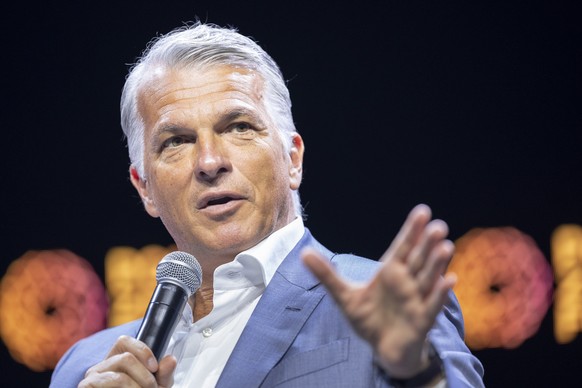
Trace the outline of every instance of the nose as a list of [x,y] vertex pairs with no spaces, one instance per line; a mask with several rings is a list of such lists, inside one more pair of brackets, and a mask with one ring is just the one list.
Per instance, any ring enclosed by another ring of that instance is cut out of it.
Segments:
[[219,134],[213,134],[208,136],[200,136],[197,141],[196,148],[197,153],[195,171],[196,177],[204,181],[212,181],[231,169],[231,164],[226,154]]

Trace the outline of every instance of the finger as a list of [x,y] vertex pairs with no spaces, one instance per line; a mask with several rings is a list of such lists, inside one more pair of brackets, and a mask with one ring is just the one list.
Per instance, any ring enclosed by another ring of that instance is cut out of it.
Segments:
[[393,258],[397,260],[405,261],[417,242],[425,226],[431,218],[431,210],[427,205],[419,204],[412,209],[400,230],[388,249],[379,261],[385,261]]
[[156,379],[160,388],[171,387],[174,381],[174,373],[177,363],[177,361],[175,357],[171,355],[168,355],[161,360],[159,364],[159,369],[156,373]]
[[304,263],[308,268],[316,277],[329,291],[333,298],[337,301],[341,301],[341,296],[350,286],[338,276],[327,259],[318,252],[310,248],[306,248],[301,252],[302,259]]
[[106,388],[110,387],[114,388],[118,387],[137,388],[141,387],[135,381],[131,380],[129,376],[125,374],[118,373],[107,371],[108,372],[96,373],[88,375],[79,383],[78,388],[91,388],[95,387]]
[[429,222],[425,228],[419,243],[414,247],[407,260],[407,264],[411,274],[415,276],[424,266],[434,247],[446,237],[448,233],[448,226],[443,220],[434,220]]
[[106,359],[91,368],[87,371],[86,376],[94,380],[100,380],[104,379],[108,381],[126,380],[133,381],[142,387],[157,386],[155,379],[152,373],[156,372],[158,368],[158,363],[150,349],[142,342],[130,336],[121,336],[114,344],[108,354]]
[[[154,376],[132,353],[127,352],[119,354],[116,354],[108,358],[88,369],[85,376],[87,380],[94,384],[89,386],[114,386],[128,386],[153,387],[157,386]],[[99,384],[94,383],[99,381]]]
[[425,264],[419,271],[417,275],[417,279],[420,289],[421,295],[425,296],[431,292],[445,271],[454,251],[454,244],[449,240],[443,240],[436,245],[431,251]]
[[120,336],[111,349],[107,357],[110,357],[114,355],[126,353],[130,353],[152,373],[156,372],[158,368],[158,363],[150,348],[144,343],[132,337],[124,335],[125,336]]
[[456,284],[457,278],[456,274],[452,273],[447,273],[445,276],[439,277],[437,282],[433,290],[429,295],[426,301],[427,313],[430,320],[429,322],[433,322],[436,317],[449,297],[449,292],[454,286]]

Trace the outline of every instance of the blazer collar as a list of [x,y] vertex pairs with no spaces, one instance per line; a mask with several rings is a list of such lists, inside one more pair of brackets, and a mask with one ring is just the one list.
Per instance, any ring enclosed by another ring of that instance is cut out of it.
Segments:
[[314,288],[320,283],[303,264],[300,257],[301,250],[308,246],[318,250],[327,257],[331,259],[332,253],[315,240],[307,228],[304,236],[284,260],[277,270],[256,307],[240,337],[217,383],[217,387],[239,386],[244,387],[258,387],[273,367],[278,363],[292,343],[312,312],[320,302],[325,293],[321,288]]

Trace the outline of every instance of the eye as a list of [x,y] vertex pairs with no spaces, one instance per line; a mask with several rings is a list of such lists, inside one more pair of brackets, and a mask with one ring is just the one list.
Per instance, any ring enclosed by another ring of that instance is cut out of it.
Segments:
[[240,133],[245,133],[249,131],[253,130],[253,127],[249,124],[245,122],[239,122],[241,123],[236,123],[232,126],[232,130],[235,132]]
[[164,141],[162,144],[162,149],[168,148],[172,148],[180,146],[186,143],[187,143],[187,139],[183,137],[179,136],[172,136]]

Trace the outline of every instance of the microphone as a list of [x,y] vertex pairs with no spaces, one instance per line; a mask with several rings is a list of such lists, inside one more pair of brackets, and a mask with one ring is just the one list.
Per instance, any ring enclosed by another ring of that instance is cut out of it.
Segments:
[[202,269],[195,257],[185,252],[176,251],[168,254],[159,262],[156,271],[156,278],[157,284],[136,337],[150,348],[158,361],[162,357],[189,297],[196,292],[201,285],[202,279]]

